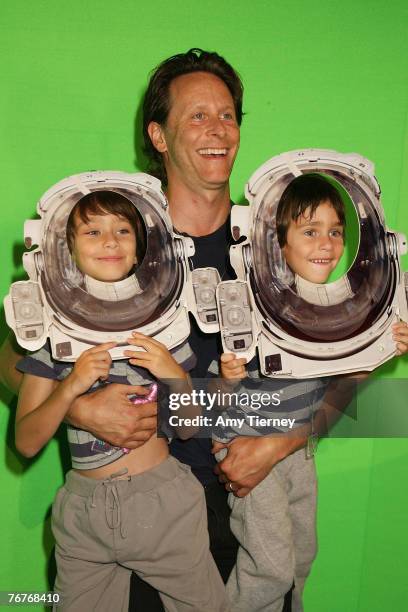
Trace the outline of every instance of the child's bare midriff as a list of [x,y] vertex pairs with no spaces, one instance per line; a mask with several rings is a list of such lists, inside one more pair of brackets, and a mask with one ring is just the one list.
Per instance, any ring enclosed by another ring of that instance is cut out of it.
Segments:
[[127,468],[127,473],[124,477],[128,475],[136,475],[148,471],[163,462],[169,456],[168,443],[166,438],[159,438],[153,435],[146,443],[124,455],[117,460],[107,465],[97,468],[89,470],[74,470],[78,473],[89,478],[100,479],[108,478],[112,474],[116,473]]

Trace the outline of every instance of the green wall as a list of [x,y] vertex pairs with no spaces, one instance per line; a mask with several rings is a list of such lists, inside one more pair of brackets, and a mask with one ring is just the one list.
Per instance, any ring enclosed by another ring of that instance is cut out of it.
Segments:
[[[90,169],[135,170],[134,133],[135,112],[150,69],[163,58],[194,46],[219,51],[241,72],[246,89],[242,142],[232,181],[232,197],[241,202],[244,183],[260,164],[277,153],[304,147],[321,147],[360,153],[375,161],[389,227],[408,233],[408,143],[407,120],[408,94],[408,6],[405,0],[335,0],[252,0],[207,0],[203,3],[156,1],[144,3],[133,0],[71,0],[65,3],[48,0],[2,0],[0,7],[0,56],[1,70],[0,125],[2,191],[1,292],[3,296],[20,269],[23,221],[34,214],[36,202],[46,189],[65,176]],[[407,595],[408,531],[406,525],[408,449],[407,439],[335,439],[323,441],[317,454],[320,483],[319,529],[320,552],[306,591],[306,611],[340,612],[400,610]],[[48,557],[51,546],[48,515],[56,487],[62,482],[60,448],[56,440],[33,462],[23,460],[14,452],[12,423],[15,405],[10,396],[1,391],[0,427],[7,442],[1,457],[1,535],[0,590],[46,590]],[[408,377],[407,358],[381,368],[380,377]]]

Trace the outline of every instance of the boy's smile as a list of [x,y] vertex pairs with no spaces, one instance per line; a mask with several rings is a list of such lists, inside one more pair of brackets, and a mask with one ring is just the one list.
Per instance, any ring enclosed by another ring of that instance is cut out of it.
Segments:
[[329,201],[323,201],[316,209],[312,217],[310,217],[310,208],[305,211],[304,215],[300,216],[296,221],[292,220],[288,227],[286,243],[282,250],[288,265],[294,273],[311,282],[319,284],[326,282],[329,275],[335,268],[343,253],[344,247],[344,229],[339,220],[335,210]]
[[81,272],[97,280],[105,282],[115,282],[126,278],[136,262],[136,241],[134,229],[128,219],[111,214],[99,215],[89,215],[89,221],[86,223],[76,216],[75,221],[75,235],[72,253],[74,259]]

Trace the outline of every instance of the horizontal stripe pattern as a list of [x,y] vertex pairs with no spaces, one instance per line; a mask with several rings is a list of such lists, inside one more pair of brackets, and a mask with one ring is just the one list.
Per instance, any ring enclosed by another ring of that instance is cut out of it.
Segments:
[[[238,395],[242,399],[226,410],[220,412],[226,425],[215,427],[213,431],[213,437],[218,441],[227,442],[237,436],[256,436],[287,432],[291,428],[284,426],[279,427],[260,425],[256,425],[257,418],[247,419],[248,416],[281,421],[287,419],[295,419],[294,429],[310,422],[313,413],[320,407],[331,378],[303,379],[287,379],[269,378],[261,375],[258,366],[258,358],[254,357],[247,365],[247,376],[230,392]],[[279,396],[279,405],[272,404],[272,396],[269,404],[254,408],[253,406],[259,404],[260,396],[264,394]],[[209,376],[214,377],[219,375],[219,364],[213,360],[209,367]],[[238,422],[238,419],[244,419],[244,423],[237,426],[234,421]]]
[[[89,432],[67,425],[67,435],[71,453],[72,467],[83,470],[101,467],[113,462],[125,454],[123,449],[112,446],[96,438]],[[73,369],[74,364],[54,360],[50,351],[49,341],[38,351],[26,355],[23,359],[19,361],[16,367],[20,372],[44,378],[55,380],[62,380],[68,376]],[[87,392],[92,392],[108,384],[113,383],[144,386],[149,385],[156,380],[146,369],[133,366],[126,360],[112,361],[108,380],[102,383],[98,381]],[[174,358],[185,371],[190,371],[196,364],[196,358],[188,342],[186,342],[170,351]]]

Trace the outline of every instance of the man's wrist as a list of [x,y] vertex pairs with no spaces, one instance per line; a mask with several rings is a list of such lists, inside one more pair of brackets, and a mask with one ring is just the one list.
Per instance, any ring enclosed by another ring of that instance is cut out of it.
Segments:
[[[68,411],[65,417],[65,421],[71,425],[80,429],[84,429],[88,431],[91,431],[90,425],[89,421],[94,415],[94,410],[98,410],[96,405],[92,411],[86,409],[86,405],[90,396],[86,395],[82,395],[74,398]],[[86,423],[84,423],[82,417],[85,412],[86,416]]]
[[69,379],[69,376],[59,383],[59,384],[56,390],[62,401],[66,402],[72,405],[75,400],[79,397],[74,391],[72,383]]
[[[281,461],[298,450],[307,446],[308,436],[305,432],[299,432],[299,435],[295,436],[293,433],[290,435],[279,435],[273,434],[267,438],[271,441],[271,448],[276,457],[278,454],[278,460]],[[279,438],[278,452],[276,446],[276,439]]]

